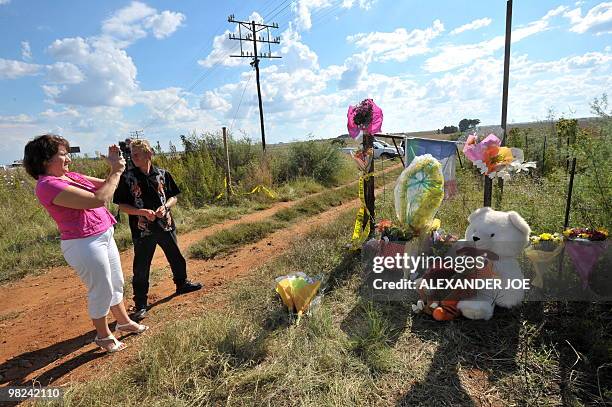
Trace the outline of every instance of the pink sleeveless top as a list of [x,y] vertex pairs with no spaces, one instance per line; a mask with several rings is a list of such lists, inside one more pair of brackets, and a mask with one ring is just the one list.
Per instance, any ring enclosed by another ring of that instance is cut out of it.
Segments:
[[115,219],[109,211],[104,206],[91,209],[75,209],[57,205],[52,203],[56,196],[69,185],[92,192],[96,191],[95,186],[83,176],[74,172],[70,172],[65,175],[74,181],[65,180],[54,176],[44,175],[39,176],[35,190],[36,195],[41,203],[46,209],[57,224],[60,232],[60,236],[62,240],[67,240],[87,237],[103,233],[116,223]]

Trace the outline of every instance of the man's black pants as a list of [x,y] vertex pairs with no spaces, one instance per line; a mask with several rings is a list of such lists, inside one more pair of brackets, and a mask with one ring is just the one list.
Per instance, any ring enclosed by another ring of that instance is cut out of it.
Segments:
[[172,272],[175,284],[182,284],[186,279],[186,262],[179,249],[176,236],[176,231],[165,232],[163,231],[155,231],[150,235],[133,240],[134,246],[133,275],[132,282],[135,306],[138,308],[146,306],[148,296],[150,267],[157,244],[161,247],[170,265]]

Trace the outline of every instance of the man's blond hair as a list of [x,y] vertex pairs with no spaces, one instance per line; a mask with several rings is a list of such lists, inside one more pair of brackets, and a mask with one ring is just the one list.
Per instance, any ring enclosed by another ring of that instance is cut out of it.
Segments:
[[130,145],[130,149],[132,150],[136,148],[142,151],[151,152],[149,153],[154,153],[154,152],[148,140],[143,139],[136,139],[131,141]]

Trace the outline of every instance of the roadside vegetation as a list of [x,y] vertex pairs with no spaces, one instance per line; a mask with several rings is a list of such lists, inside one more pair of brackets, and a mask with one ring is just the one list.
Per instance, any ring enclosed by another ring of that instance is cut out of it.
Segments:
[[[229,199],[224,195],[218,198],[219,194],[224,193],[223,144],[219,134],[190,135],[183,139],[185,153],[179,153],[172,144],[168,153],[161,154],[160,146],[153,164],[169,169],[182,191],[178,205],[173,209],[179,232],[183,233],[215,224],[266,208],[279,201],[291,201],[357,180],[358,172],[349,156],[340,153],[329,141],[310,141],[285,144],[282,149],[272,149],[264,160],[260,151],[261,146],[253,144],[248,139],[230,140],[230,161],[232,165],[232,188],[234,195]],[[56,226],[34,195],[35,182],[22,169],[0,173],[0,198],[4,203],[0,218],[0,228],[8,232],[0,234],[0,283],[40,272],[45,268],[65,264],[59,245],[59,234]],[[83,157],[73,159],[71,170],[102,178],[106,175],[107,167],[103,160]],[[116,227],[115,239],[121,251],[132,246],[126,214],[122,214]],[[271,197],[261,190],[251,193],[253,189],[261,184],[275,193]],[[110,205],[109,209],[115,215],[119,212],[115,205]],[[377,161],[377,169],[384,167]]]
[[[359,253],[347,250],[356,214],[352,209],[297,241],[286,252],[208,296],[199,297],[190,318],[177,321],[175,309],[165,308],[154,317],[160,330],[138,339],[141,350],[126,365],[68,389],[62,406],[143,405],[214,405],[279,406],[294,405],[409,406],[413,405],[452,406],[500,405],[575,406],[611,405],[612,401],[612,313],[609,304],[557,302],[529,303],[508,311],[497,310],[491,321],[456,320],[446,323],[436,322],[426,315],[412,315],[410,302],[376,301],[366,294],[364,272]],[[610,227],[612,216],[610,209],[612,119],[600,99],[592,107],[601,117],[585,128],[560,120],[553,126],[522,129],[510,135],[511,144],[526,139],[526,159],[538,161],[538,170],[494,188],[494,206],[498,209],[520,211],[536,233],[562,231],[569,176],[566,157],[577,157],[569,226]],[[211,256],[233,249],[236,244],[270,234],[276,227],[326,209],[342,199],[346,187],[334,190],[335,197],[326,202],[328,191],[287,210],[283,210],[249,230],[237,228],[229,241],[209,240]],[[457,172],[459,195],[443,203],[438,215],[446,232],[463,235],[469,213],[482,205],[482,177],[466,162]],[[286,309],[273,289],[276,277],[300,271],[322,280],[322,297],[299,324]],[[393,193],[389,186],[377,200],[377,219],[393,217]]]
[[[595,405],[612,398],[612,382],[610,372],[612,337],[598,305],[527,304],[510,312],[500,312],[490,321],[459,320],[449,323],[439,323],[426,316],[411,314],[409,303],[375,302],[362,293],[363,270],[357,253],[347,252],[345,246],[353,227],[354,211],[348,211],[325,227],[315,230],[278,258],[229,285],[219,297],[200,297],[201,307],[207,310],[204,315],[167,323],[162,331],[144,339],[138,354],[125,368],[101,378],[70,387],[62,403],[66,406],[137,405],[242,405],[252,406],[323,405],[387,406],[392,405]],[[323,294],[320,304],[297,326],[272,288],[274,277],[300,271],[321,277]],[[172,320],[172,309],[157,316],[159,321]],[[392,211],[390,205],[379,209],[382,213]],[[585,328],[592,334],[585,338]]]
[[[309,197],[291,207],[282,209],[266,219],[256,222],[236,225],[218,232],[201,240],[190,247],[190,256],[199,259],[209,259],[228,252],[241,246],[259,241],[275,231],[285,228],[291,224],[303,219],[313,216],[355,199],[359,197],[358,184],[354,184],[329,190],[315,196]],[[375,185],[381,186],[385,179],[391,184],[386,187],[393,188],[393,182],[401,172],[402,167],[387,172],[385,178],[379,177],[375,179]]]

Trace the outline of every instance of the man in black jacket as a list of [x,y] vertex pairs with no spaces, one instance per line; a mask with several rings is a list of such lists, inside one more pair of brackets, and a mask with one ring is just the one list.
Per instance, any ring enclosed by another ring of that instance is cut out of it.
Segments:
[[181,192],[169,172],[152,165],[153,150],[148,141],[142,139],[132,140],[130,146],[131,158],[135,167],[125,171],[115,192],[113,202],[119,205],[120,210],[128,214],[134,247],[133,276],[132,280],[135,308],[132,318],[138,320],[143,318],[147,311],[150,266],[157,244],[161,247],[171,267],[177,295],[202,289],[201,283],[193,283],[187,280],[186,262],[177,244],[175,223],[170,210],[177,202],[176,196]]

